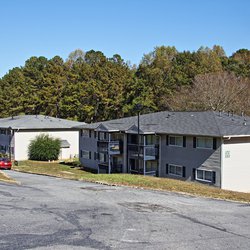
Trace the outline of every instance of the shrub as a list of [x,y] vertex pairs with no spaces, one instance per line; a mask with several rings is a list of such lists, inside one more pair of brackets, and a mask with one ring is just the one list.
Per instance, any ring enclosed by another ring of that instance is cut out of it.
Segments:
[[58,138],[54,138],[50,136],[47,134],[40,134],[42,135],[38,135],[35,139],[30,142],[28,149],[28,155],[30,160],[37,160],[44,161],[53,160],[57,160],[59,155],[60,151],[61,144],[59,139]]

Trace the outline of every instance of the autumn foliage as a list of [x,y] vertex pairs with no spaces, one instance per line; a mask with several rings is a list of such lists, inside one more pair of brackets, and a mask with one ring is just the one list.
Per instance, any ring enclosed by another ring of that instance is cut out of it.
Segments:
[[91,122],[118,118],[136,114],[135,105],[139,102],[143,107],[143,113],[165,110],[218,110],[231,111],[250,115],[249,95],[250,57],[250,51],[246,49],[239,50],[228,57],[221,46],[215,46],[211,49],[203,47],[193,52],[187,51],[179,52],[175,47],[161,46],[155,48],[152,52],[145,54],[138,66],[126,62],[117,54],[108,59],[102,52],[92,50],[85,52],[79,49],[72,52],[65,61],[59,56],[49,59],[42,57],[32,57],[27,60],[23,67],[16,67],[0,79],[1,90],[0,95],[0,117],[6,117],[21,114],[41,114],[82,121]]

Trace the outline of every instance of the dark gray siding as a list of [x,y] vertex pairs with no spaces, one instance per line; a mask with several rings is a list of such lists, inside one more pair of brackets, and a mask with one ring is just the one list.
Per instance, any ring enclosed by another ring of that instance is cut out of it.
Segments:
[[0,134],[0,145],[5,146],[9,146],[10,140],[10,135],[8,135]]
[[[91,130],[91,137],[90,137],[87,135],[85,135],[81,136],[81,132],[80,131],[79,142],[80,140],[79,147],[79,155],[80,161],[82,165],[83,166],[97,170],[98,168],[98,161],[94,159],[94,152],[97,152],[97,138],[94,138],[94,132],[95,131]],[[81,157],[81,150],[91,151],[91,159],[85,159]]]
[[[166,164],[171,164],[183,166],[185,167],[185,177],[179,179],[188,180],[194,180],[194,170],[197,169],[214,171],[216,173],[216,177],[214,185],[220,187],[221,183],[221,139],[216,137],[216,143],[217,149],[202,149],[193,147],[193,136],[186,136],[186,147],[169,146],[166,142],[166,135],[161,135],[160,146],[159,171],[159,177],[180,178],[178,177],[174,177],[166,173]],[[94,159],[94,152],[97,152],[97,138],[94,138],[94,132],[92,129],[90,138],[89,135],[80,136],[80,153],[82,149],[91,152],[91,159],[85,159],[80,157],[81,164],[86,167],[98,170],[98,161]],[[127,150],[126,148],[127,144],[125,139],[127,135],[124,135],[124,161],[123,172],[127,172],[126,155]]]
[[172,164],[176,165],[185,166],[186,170],[186,177],[180,179],[187,180],[193,180],[194,175],[192,170],[196,169],[211,170],[216,172],[216,180],[215,185],[220,186],[221,171],[220,142],[220,138],[216,138],[217,150],[211,149],[201,149],[193,147],[193,137],[189,136],[186,137],[186,147],[181,147],[171,146],[167,145],[166,140],[166,135],[161,135],[161,139],[160,154],[161,154],[160,161],[160,177],[168,177],[173,178],[166,173],[166,164]]
[[[12,148],[14,146],[14,142],[13,137],[11,139],[11,135],[7,134],[8,131],[6,129],[2,129],[7,133],[5,134],[0,133],[0,149],[1,153],[5,153],[9,154],[10,138],[11,140],[11,146]],[[12,154],[12,158],[14,158],[13,156]]]

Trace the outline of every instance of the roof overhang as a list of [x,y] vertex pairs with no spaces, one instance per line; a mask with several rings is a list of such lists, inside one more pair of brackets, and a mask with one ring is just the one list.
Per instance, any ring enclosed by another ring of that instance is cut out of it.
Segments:
[[93,131],[100,132],[105,132],[109,133],[110,131],[110,133],[115,132],[122,132],[119,130],[111,130],[107,129],[107,130],[96,129]]
[[[148,134],[158,134],[156,132],[152,132],[142,131],[140,129],[139,134],[145,135]],[[126,130],[128,131],[125,131],[126,134],[138,134],[138,131]]]
[[227,138],[225,139],[232,138],[239,138],[246,137],[250,137],[250,135],[225,135],[221,138]]

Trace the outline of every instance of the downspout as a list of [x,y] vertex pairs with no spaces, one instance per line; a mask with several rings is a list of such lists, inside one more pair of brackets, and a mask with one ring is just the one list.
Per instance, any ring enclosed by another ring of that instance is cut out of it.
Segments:
[[161,171],[162,173],[161,164],[161,150],[162,144],[161,146],[162,140],[162,135],[159,135],[159,139],[158,142],[159,140],[158,153],[158,177],[161,177]]
[[111,136],[109,132],[108,137],[108,174],[112,173],[111,172],[111,163],[110,148],[110,140]]
[[146,173],[146,166],[145,157],[146,149],[145,144],[146,146],[146,139],[144,134],[143,136],[143,145],[144,143],[143,148],[143,175],[147,174]]
[[137,154],[138,162],[138,174],[140,174],[140,111],[138,111],[137,123],[138,131],[137,129],[138,144],[138,150],[137,148],[138,152],[138,156]]
[[12,134],[12,128],[11,127],[7,128],[9,129],[9,158],[11,161],[12,157],[11,152],[11,148]]
[[221,136],[221,143],[220,158],[221,171],[220,182],[220,188],[224,187],[223,186],[223,157],[224,153],[223,144],[223,139]]

